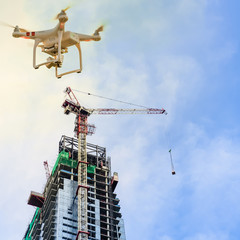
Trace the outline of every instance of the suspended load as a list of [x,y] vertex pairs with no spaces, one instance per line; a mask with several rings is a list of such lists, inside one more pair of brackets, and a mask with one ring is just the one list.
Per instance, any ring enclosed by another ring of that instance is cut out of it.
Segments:
[[172,171],[172,175],[175,175],[176,174],[173,163],[172,158],[171,149],[169,150],[170,156],[171,165]]

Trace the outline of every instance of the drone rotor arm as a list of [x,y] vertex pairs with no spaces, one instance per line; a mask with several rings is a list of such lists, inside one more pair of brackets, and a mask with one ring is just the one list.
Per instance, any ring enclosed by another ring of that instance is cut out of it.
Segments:
[[78,37],[79,41],[79,42],[84,41],[86,42],[91,41],[99,41],[101,39],[100,35],[89,35],[76,33]]

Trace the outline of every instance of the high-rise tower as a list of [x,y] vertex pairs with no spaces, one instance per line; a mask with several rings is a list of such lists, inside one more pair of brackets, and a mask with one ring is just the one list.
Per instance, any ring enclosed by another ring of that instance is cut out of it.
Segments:
[[[78,210],[78,192],[80,187],[78,184],[78,139],[62,136],[59,145],[59,154],[56,162],[52,170],[51,176],[48,178],[43,194],[32,192],[27,203],[37,208],[32,220],[28,227],[23,240],[74,240],[78,238]],[[106,156],[106,149],[102,147],[87,143],[87,186],[88,194],[87,201],[88,229],[87,234],[89,240],[126,240],[123,220],[120,211],[119,200],[116,196],[115,189],[118,182],[118,173],[111,173],[111,159]]]

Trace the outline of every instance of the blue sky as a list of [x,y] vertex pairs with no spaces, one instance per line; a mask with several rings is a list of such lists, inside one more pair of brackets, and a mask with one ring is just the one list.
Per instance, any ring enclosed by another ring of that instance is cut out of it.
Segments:
[[[100,24],[105,23],[106,27],[100,42],[83,43],[83,73],[66,76],[59,80],[54,77],[54,71],[43,68],[35,71],[32,67],[32,41],[11,38],[12,30],[2,26],[0,67],[2,89],[0,97],[2,103],[0,125],[1,129],[0,208],[0,229],[1,237],[6,240],[21,239],[34,212],[33,208],[26,203],[31,190],[42,192],[45,182],[45,175],[43,161],[47,160],[52,167],[57,157],[58,142],[62,134],[73,136],[73,127],[74,117],[65,116],[61,107],[64,96],[63,91],[66,86],[104,96],[151,107],[165,108],[168,112],[167,116],[124,115],[114,116],[91,116],[88,121],[95,124],[97,128],[96,134],[88,138],[89,142],[106,147],[108,155],[112,158],[112,168],[119,173],[120,181],[117,190],[125,223],[127,240],[147,239],[162,240],[238,240],[240,236],[239,226],[240,222],[239,157],[240,153],[239,102],[239,66],[240,54],[239,45],[240,33],[238,25],[240,5],[238,1],[204,0],[147,0],[117,1],[103,0],[97,1],[83,0],[74,2],[73,7],[68,10],[69,20],[66,25],[67,30],[84,33],[92,33]],[[1,4],[1,21],[32,30],[42,30],[54,27],[56,22],[50,20],[61,10],[68,5],[69,1],[60,0],[46,1],[10,0]],[[87,107],[129,107],[100,99],[77,94],[80,102]],[[73,67],[77,60],[75,52],[71,49],[64,62],[66,68]],[[169,149],[171,147],[176,173],[175,177],[171,175]]]

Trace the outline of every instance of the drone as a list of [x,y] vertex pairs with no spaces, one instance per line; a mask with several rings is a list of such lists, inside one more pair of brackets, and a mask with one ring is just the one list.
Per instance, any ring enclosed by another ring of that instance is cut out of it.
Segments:
[[[80,44],[81,41],[100,41],[101,39],[100,32],[103,31],[103,26],[101,26],[95,30],[95,32],[91,35],[87,35],[73,32],[69,31],[65,31],[65,23],[69,20],[66,12],[69,8],[69,6],[56,15],[56,19],[60,22],[53,28],[48,30],[31,32],[17,26],[14,29],[12,36],[16,38],[21,38],[30,39],[34,40],[33,55],[33,66],[36,70],[41,66],[45,66],[50,69],[51,67],[55,67],[55,73],[57,78],[60,78],[65,75],[73,73],[81,73],[82,69],[82,56]],[[63,63],[63,54],[68,53],[68,48],[72,46],[76,46],[79,54],[79,68],[75,70],[69,71],[62,73],[58,73],[58,68],[61,68]],[[38,64],[36,62],[36,51],[37,47],[41,47],[42,52],[46,53],[50,55],[45,62]]]

